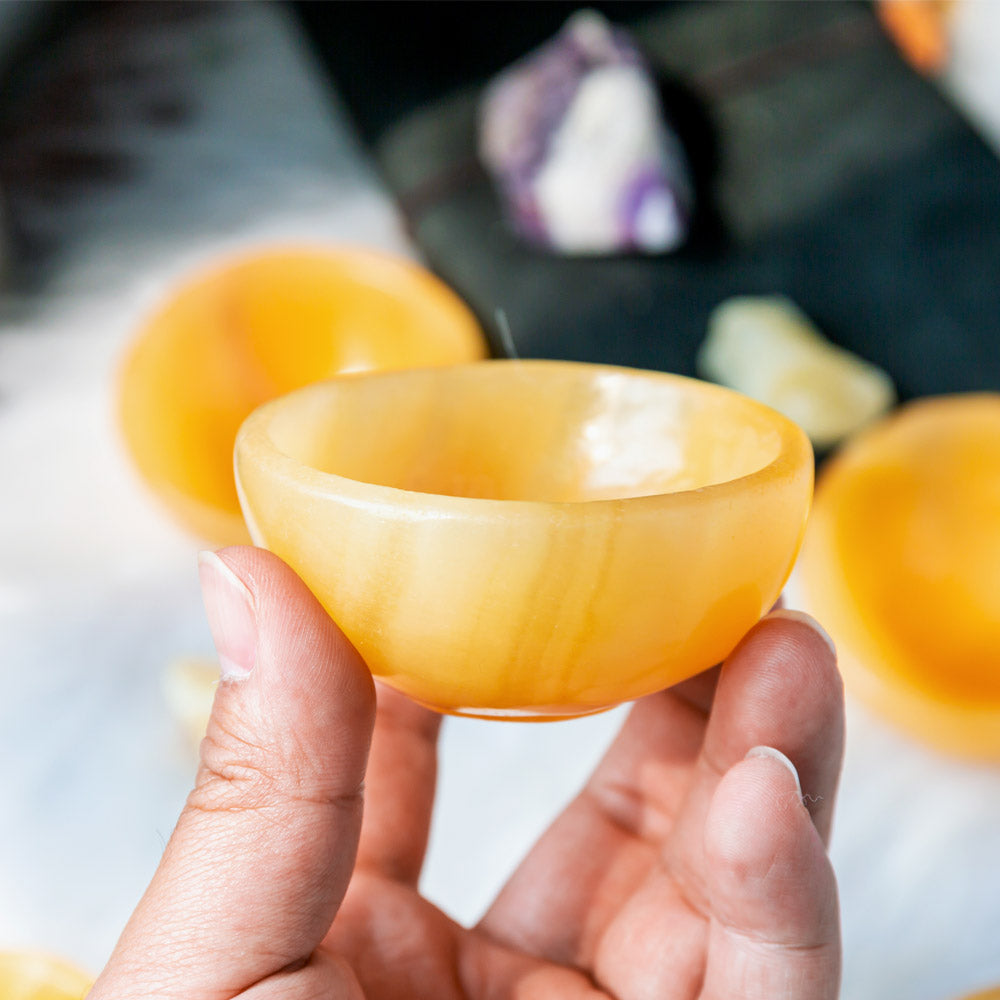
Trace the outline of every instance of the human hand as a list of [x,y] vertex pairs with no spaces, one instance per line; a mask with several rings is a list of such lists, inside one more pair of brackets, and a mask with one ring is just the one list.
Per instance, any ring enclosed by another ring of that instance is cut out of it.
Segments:
[[[385,687],[376,692],[364,663],[294,573],[274,556],[260,549],[232,548],[202,559],[206,606],[223,667],[195,785],[154,877],[88,1000],[268,1000],[533,1000],[834,1000],[839,982],[839,930],[835,880],[825,852],[840,765],[843,735],[842,693],[831,647],[807,619],[771,615],[752,630],[721,668],[636,703],[618,737],[586,786],[538,842],[476,928],[460,927],[417,892],[433,802],[439,718]],[[805,800],[792,770],[774,753],[747,753],[759,745],[779,749],[798,766]]]

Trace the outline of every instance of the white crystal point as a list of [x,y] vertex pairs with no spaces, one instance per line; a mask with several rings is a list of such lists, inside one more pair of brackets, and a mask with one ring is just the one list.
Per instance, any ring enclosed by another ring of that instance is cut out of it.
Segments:
[[575,12],[566,22],[563,29],[587,54],[594,58],[599,58],[605,55],[611,47],[613,35],[611,25],[599,11],[587,8]]

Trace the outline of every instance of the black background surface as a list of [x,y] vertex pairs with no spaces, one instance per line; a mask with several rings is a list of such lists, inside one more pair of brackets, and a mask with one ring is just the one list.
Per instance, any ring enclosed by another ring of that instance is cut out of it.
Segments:
[[[300,4],[296,8],[325,66],[408,213],[413,234],[432,265],[472,304],[496,340],[496,309],[504,310],[520,354],[608,362],[691,373],[711,308],[729,295],[783,293],[793,297],[831,339],[887,368],[904,398],[949,392],[1000,388],[1000,162],[936,87],[904,65],[867,5],[760,3],[598,4],[615,22],[637,26],[660,78],[671,118],[687,144],[701,194],[699,219],[687,247],[662,258],[565,259],[533,251],[509,233],[488,180],[474,164],[474,113],[476,93],[488,77],[553,34],[577,4]],[[443,128],[450,143],[433,143]]]

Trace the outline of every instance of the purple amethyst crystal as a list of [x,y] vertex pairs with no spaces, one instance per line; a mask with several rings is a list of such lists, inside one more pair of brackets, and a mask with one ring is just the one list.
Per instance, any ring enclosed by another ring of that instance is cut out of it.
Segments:
[[518,232],[528,240],[566,254],[598,254],[624,251],[665,252],[678,247],[687,236],[693,200],[686,159],[676,135],[664,123],[657,90],[642,56],[625,30],[614,28],[594,11],[576,13],[555,38],[502,73],[487,88],[480,111],[480,156],[495,181],[509,217]]

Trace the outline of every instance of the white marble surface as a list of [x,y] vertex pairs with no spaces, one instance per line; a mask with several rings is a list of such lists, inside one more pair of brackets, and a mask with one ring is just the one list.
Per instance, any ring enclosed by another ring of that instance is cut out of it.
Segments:
[[[124,455],[113,415],[115,368],[135,325],[180,274],[219,251],[275,238],[341,240],[406,250],[397,219],[342,117],[330,112],[285,15],[267,7],[235,5],[243,54],[203,78],[206,109],[197,133],[158,149],[154,169],[135,187],[106,192],[80,209],[73,225],[84,234],[43,297],[0,304],[0,720],[0,947],[33,946],[60,952],[97,970],[157,863],[193,775],[194,753],[170,718],[161,690],[163,669],[176,655],[211,652],[194,570],[198,543],[176,529],[136,479]],[[951,762],[908,743],[851,703],[847,761],[832,853],[841,883],[846,957],[844,1000],[945,1000],[1000,980],[1000,771]],[[448,720],[444,728],[440,793],[424,884],[428,893],[458,917],[474,920],[527,845],[578,786],[621,722],[621,712],[545,727]],[[215,163],[215,181],[194,184],[191,164]]]

